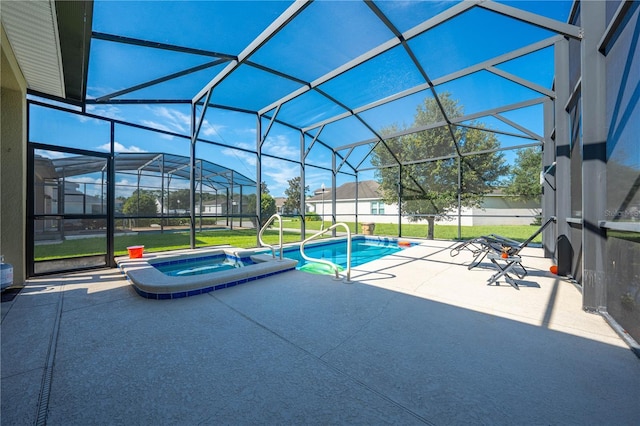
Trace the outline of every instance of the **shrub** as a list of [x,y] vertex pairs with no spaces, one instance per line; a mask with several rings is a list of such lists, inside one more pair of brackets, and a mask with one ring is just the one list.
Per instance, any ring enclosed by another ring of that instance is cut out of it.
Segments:
[[307,222],[311,222],[320,221],[321,219],[320,215],[316,213],[312,212],[310,212],[305,215],[305,221]]

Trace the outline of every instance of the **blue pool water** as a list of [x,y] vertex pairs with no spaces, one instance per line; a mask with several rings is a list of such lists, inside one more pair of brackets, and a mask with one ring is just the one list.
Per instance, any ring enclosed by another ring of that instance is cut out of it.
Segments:
[[[352,239],[352,258],[351,267],[358,266],[363,264],[400,251],[405,247],[399,246],[396,240],[357,238]],[[308,257],[325,259],[345,268],[347,263],[347,249],[346,240],[334,241],[309,244],[305,245],[305,253]],[[282,255],[287,258],[299,260],[297,268],[298,270],[308,262],[302,257],[298,246],[285,248]]]
[[222,271],[246,266],[255,263],[249,258],[240,258],[226,254],[212,255],[194,258],[186,258],[156,263],[153,264],[154,267],[165,274],[171,276],[185,276],[198,275]]
[[[167,275],[177,277],[198,275],[218,272],[250,265],[255,263],[248,257],[237,257],[227,253],[220,253],[197,257],[187,257],[152,263],[155,268]],[[392,239],[372,239],[361,237],[352,238],[352,268],[363,264],[400,251],[407,246],[399,246],[397,241]],[[346,239],[314,243],[305,246],[305,253],[310,257],[328,260],[342,268],[346,268],[347,258],[347,253]],[[318,264],[311,265],[301,256],[299,246],[297,245],[283,249],[283,257],[298,260],[297,269],[302,269],[309,272],[324,273],[331,272],[329,268],[317,268]]]

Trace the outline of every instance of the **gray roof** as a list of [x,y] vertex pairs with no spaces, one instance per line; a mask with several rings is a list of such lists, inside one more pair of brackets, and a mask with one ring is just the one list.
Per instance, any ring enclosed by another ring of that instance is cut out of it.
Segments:
[[[365,180],[357,183],[358,193],[358,199],[377,199],[381,198],[381,194],[379,190],[379,183],[373,180]],[[356,182],[348,182],[336,188],[336,200],[354,200],[356,197]],[[311,202],[322,201],[323,197],[321,188],[314,191],[315,195],[307,199],[307,202]],[[324,195],[325,200],[331,199],[332,188],[325,188]]]

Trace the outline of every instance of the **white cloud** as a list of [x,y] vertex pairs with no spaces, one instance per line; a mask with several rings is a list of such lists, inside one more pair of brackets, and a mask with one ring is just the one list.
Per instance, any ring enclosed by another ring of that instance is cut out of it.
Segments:
[[275,167],[273,167],[263,171],[263,175],[267,177],[265,180],[272,194],[284,194],[284,192],[289,186],[288,181],[300,175],[300,168],[296,165],[283,165],[282,162],[278,162],[271,165]]
[[139,121],[141,122],[140,123],[145,126],[155,129],[169,132],[173,132],[176,133],[175,129],[169,126],[156,121],[144,119]]
[[226,126],[222,125],[218,125],[212,124],[207,120],[204,120],[204,121],[201,128],[201,132],[206,136],[211,136],[216,135],[220,136],[220,130],[224,129]]
[[118,107],[111,105],[87,105],[86,109],[89,113],[107,118],[119,120],[125,120],[125,118],[121,115],[121,111]]
[[299,160],[300,156],[299,149],[290,146],[290,141],[285,135],[279,135],[274,137],[268,136],[263,151],[264,152],[284,158],[295,160]]
[[77,177],[67,177],[66,181],[75,183],[88,184],[96,184],[101,185],[103,182],[101,178],[99,177],[93,178],[89,176],[81,176]]
[[[122,153],[131,153],[148,152],[134,145],[129,145],[131,146],[127,147],[116,141],[114,144],[114,151]],[[96,149],[108,152],[110,151],[110,145],[111,144],[107,143],[96,147]]]
[[[230,148],[226,148],[221,150],[221,154],[231,157],[251,166],[255,166],[257,162],[257,155],[249,153],[244,151],[236,150]],[[212,161],[215,163],[218,161]],[[220,162],[223,163],[225,162]]]

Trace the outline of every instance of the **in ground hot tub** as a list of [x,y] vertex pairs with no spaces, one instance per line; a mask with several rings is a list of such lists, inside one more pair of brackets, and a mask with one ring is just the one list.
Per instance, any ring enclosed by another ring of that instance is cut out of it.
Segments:
[[255,251],[230,247],[219,249],[191,250],[178,252],[145,254],[141,259],[118,258],[116,260],[121,270],[127,276],[137,293],[143,297],[153,299],[168,299],[181,298],[201,294],[234,286],[295,269],[298,260],[273,258],[270,254],[255,254]]

